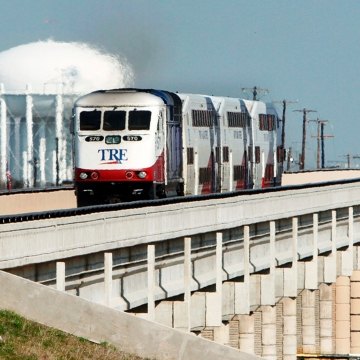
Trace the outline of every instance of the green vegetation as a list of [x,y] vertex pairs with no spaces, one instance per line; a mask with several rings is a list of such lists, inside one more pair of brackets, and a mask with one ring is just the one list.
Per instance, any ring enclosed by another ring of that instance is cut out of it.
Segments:
[[27,320],[14,313],[8,311],[0,310],[0,359],[9,360],[86,360],[90,359],[107,360],[141,360],[141,358],[136,356],[123,353],[107,343],[95,344],[85,339],[76,337],[54,329]]

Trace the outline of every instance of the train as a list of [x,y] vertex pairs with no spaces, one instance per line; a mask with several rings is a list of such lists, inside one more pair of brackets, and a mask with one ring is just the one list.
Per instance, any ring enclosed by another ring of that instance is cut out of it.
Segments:
[[273,104],[255,100],[199,94],[188,94],[155,89],[121,88],[117,89],[95,91],[82,96],[75,101],[73,109],[73,128],[74,183],[78,206],[84,206],[149,199],[239,191],[243,189],[257,189],[280,185],[285,146],[281,142],[282,123]]

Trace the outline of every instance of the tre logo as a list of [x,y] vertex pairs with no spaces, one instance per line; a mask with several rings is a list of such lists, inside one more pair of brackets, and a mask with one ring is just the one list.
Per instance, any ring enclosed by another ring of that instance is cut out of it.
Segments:
[[127,155],[127,149],[98,149],[98,154],[99,152],[101,157],[100,161],[104,162],[105,161],[113,162],[122,164],[121,163],[128,160]]

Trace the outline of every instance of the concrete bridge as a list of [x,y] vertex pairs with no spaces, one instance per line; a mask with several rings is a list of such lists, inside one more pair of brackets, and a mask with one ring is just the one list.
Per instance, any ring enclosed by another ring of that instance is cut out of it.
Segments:
[[[39,321],[85,337],[113,342],[124,347],[130,342],[137,353],[162,359],[199,359],[199,353],[191,353],[190,346],[197,339],[205,338],[214,342],[197,343],[198,349],[210,349],[214,343],[213,358],[249,358],[294,359],[301,354],[315,355],[360,354],[360,235],[360,181],[353,180],[324,186],[312,186],[197,201],[193,199],[177,204],[154,205],[146,207],[13,224],[2,224],[0,228],[0,269],[32,281],[19,284],[17,278],[1,273],[0,286],[9,290],[0,294],[0,307],[8,308]],[[130,332],[133,338],[115,339],[92,324],[98,321],[94,314],[92,322],[84,315],[78,320],[79,306],[66,307],[65,314],[78,319],[77,324],[60,320],[51,304],[65,304],[69,300],[47,301],[54,296],[70,296],[74,304],[80,300],[100,306],[103,317],[105,308],[111,310],[106,328],[114,317],[125,312],[135,314],[133,325],[129,325],[129,318],[121,325],[118,321],[110,332]],[[167,353],[161,356],[158,336],[172,331],[183,340],[173,341],[167,338]],[[139,328],[139,320],[144,331],[131,332],[132,326]],[[43,305],[39,310],[25,304],[35,303]],[[45,285],[38,290],[29,290],[39,283]],[[15,282],[19,288],[10,288]],[[144,341],[146,335],[153,341]],[[190,332],[199,336],[188,336]],[[45,289],[51,290],[50,296]]]

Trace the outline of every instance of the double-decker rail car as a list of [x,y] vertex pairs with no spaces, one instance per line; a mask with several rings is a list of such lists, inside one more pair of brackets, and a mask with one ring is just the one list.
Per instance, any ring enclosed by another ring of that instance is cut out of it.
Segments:
[[180,94],[162,90],[146,89],[116,89],[95,91],[79,98],[74,104],[74,180],[77,197],[78,206],[142,199],[151,199],[169,196],[193,195],[271,186],[280,184],[280,165],[278,159],[281,148],[281,123],[273,106],[260,101],[252,101],[233,98],[192,94]]

